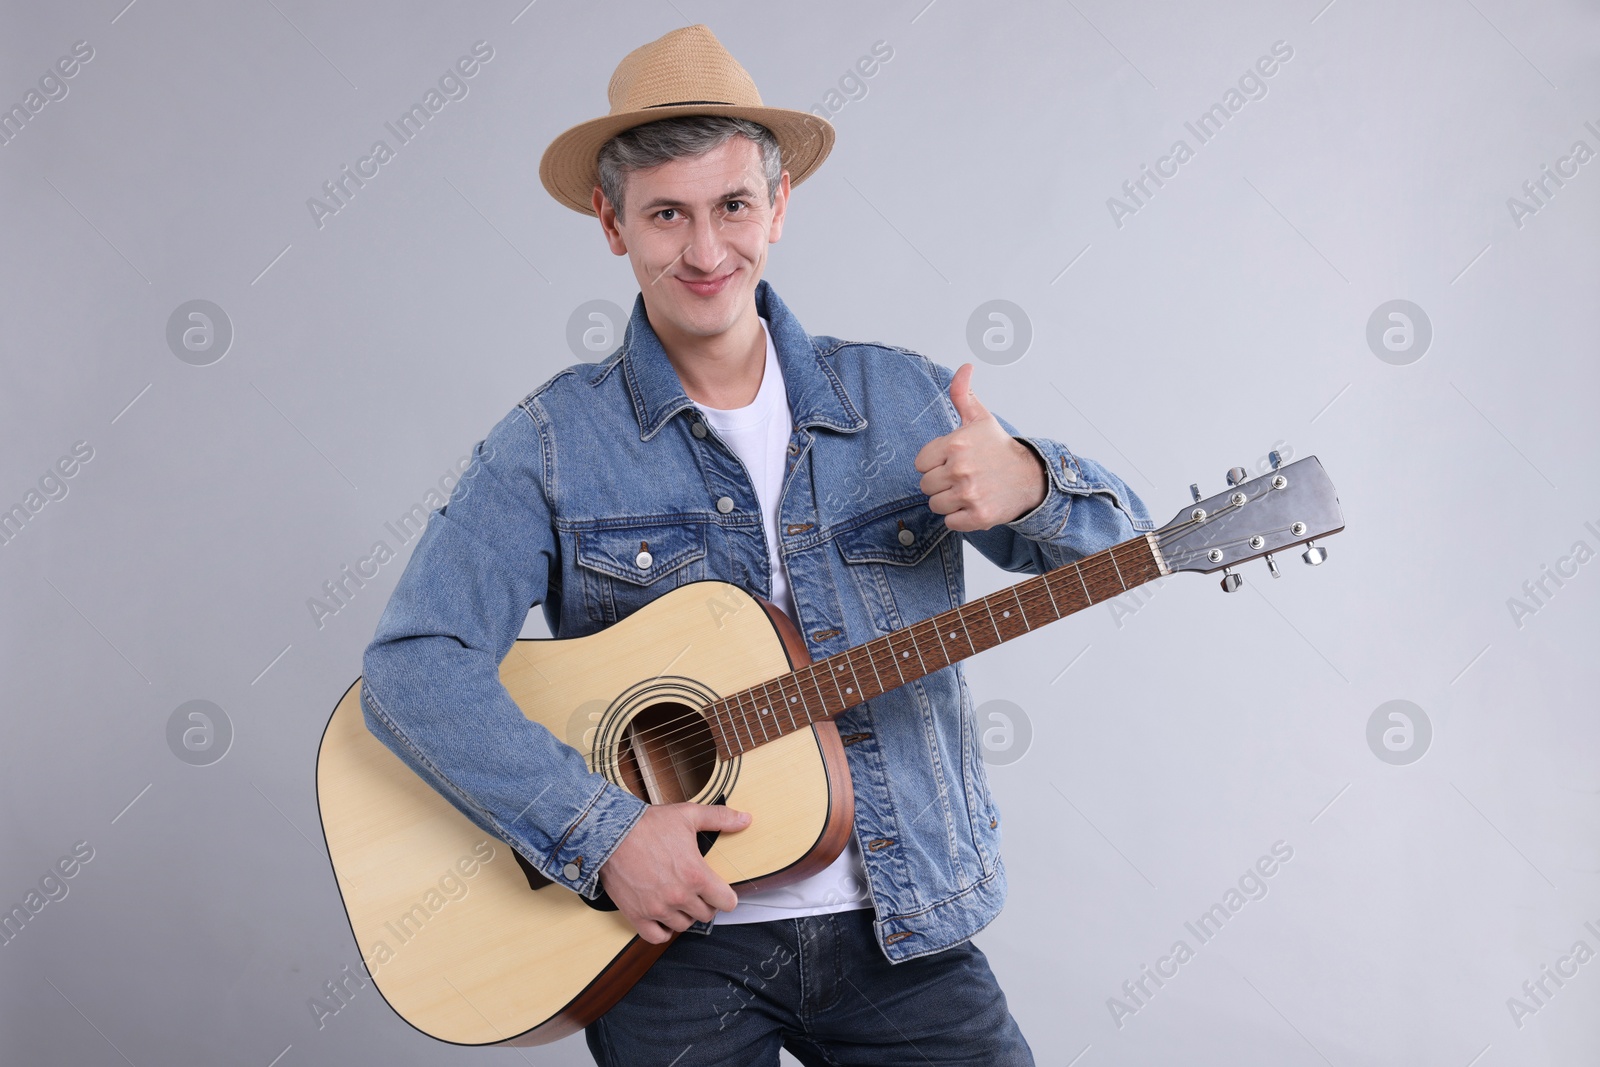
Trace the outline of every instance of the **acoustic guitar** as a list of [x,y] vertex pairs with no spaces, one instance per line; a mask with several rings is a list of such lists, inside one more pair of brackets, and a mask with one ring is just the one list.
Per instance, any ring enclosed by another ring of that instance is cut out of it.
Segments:
[[[1336,493],[1315,456],[1281,466],[1273,453],[1273,470],[1254,478],[1234,467],[1227,492],[1196,502],[1159,529],[812,663],[800,633],[780,609],[730,583],[709,579],[680,585],[603,631],[573,639],[517,639],[498,669],[501,681],[525,715],[583,753],[590,768],[650,803],[725,803],[755,815],[748,830],[700,839],[708,866],[735,888],[785,885],[824,868],[839,855],[852,828],[853,800],[846,758],[832,718],[849,707],[1173,572],[1224,572],[1223,588],[1232,593],[1243,580],[1232,567],[1264,556],[1276,578],[1275,552],[1305,544],[1304,561],[1319,565],[1327,553],[1313,541],[1344,529]],[[651,945],[608,900],[590,901],[543,878],[505,842],[480,830],[372,735],[363,721],[359,677],[334,709],[319,748],[317,799],[331,864],[366,970],[388,1004],[412,1026],[441,1041],[473,1046],[542,1044],[578,1031],[614,1005],[672,942]]]

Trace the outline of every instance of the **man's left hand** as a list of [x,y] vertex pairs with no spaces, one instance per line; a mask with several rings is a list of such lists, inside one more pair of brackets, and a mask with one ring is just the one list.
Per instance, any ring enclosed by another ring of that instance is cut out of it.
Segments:
[[929,509],[944,516],[947,527],[959,531],[978,531],[1018,519],[1040,505],[1048,492],[1048,475],[1042,460],[1033,449],[1011,436],[970,390],[970,380],[974,365],[969,362],[958,368],[950,384],[950,397],[962,422],[958,428],[925,444],[915,458],[915,468],[923,474],[918,487],[929,496]]

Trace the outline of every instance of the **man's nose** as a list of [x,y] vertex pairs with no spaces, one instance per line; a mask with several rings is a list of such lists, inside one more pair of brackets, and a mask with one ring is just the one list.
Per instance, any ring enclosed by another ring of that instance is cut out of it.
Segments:
[[693,219],[690,227],[689,242],[683,257],[685,264],[701,274],[714,274],[727,255],[727,248],[722,220],[714,214]]

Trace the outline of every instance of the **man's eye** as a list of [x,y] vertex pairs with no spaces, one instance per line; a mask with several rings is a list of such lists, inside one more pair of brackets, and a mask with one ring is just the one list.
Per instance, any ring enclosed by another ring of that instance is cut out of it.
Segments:
[[662,219],[662,216],[669,212],[673,212],[677,209],[667,208],[656,212],[656,217],[664,221],[671,221],[666,219]]
[[744,201],[737,199],[733,199],[726,202],[724,206],[735,205],[745,205]]

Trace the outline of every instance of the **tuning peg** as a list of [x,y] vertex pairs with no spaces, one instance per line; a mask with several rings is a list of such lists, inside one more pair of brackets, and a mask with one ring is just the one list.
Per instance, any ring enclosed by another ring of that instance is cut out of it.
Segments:
[[1221,586],[1224,591],[1230,593],[1235,591],[1244,584],[1244,580],[1242,576],[1233,572],[1231,567],[1224,567],[1224,576],[1221,582]]
[[1264,557],[1271,575],[1275,579],[1282,576],[1277,565],[1274,557],[1271,553],[1267,553]]
[[1191,483],[1190,489],[1194,503],[1201,501],[1202,495],[1197,483]]
[[1227,483],[1230,487],[1238,485],[1247,479],[1249,473],[1242,467],[1234,467],[1229,470],[1226,477]]
[[1269,462],[1272,470],[1276,471],[1280,466],[1282,462],[1282,457],[1280,451],[1274,450],[1268,453]]
[[1302,558],[1306,564],[1314,566],[1319,565],[1327,559],[1327,549],[1315,545],[1314,541],[1307,541],[1306,551],[1302,554]]

